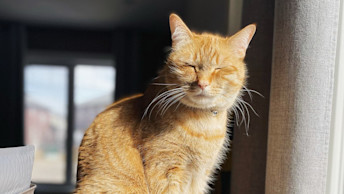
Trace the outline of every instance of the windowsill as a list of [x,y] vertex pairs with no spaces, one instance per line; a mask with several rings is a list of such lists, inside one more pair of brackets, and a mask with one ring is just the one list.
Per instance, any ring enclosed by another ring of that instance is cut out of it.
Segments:
[[75,186],[73,183],[72,185],[66,184],[60,185],[62,184],[42,184],[34,183],[38,186],[37,187],[35,191],[36,194],[43,194],[47,193],[52,194],[68,194],[73,192],[75,188]]

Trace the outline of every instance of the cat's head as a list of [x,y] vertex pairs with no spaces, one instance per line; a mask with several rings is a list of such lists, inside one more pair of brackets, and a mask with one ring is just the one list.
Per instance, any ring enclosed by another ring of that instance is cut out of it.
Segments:
[[221,36],[207,33],[199,34],[190,31],[183,21],[176,14],[170,14],[170,26],[172,42],[172,50],[167,60],[164,78],[166,84],[177,84],[175,85],[168,85],[169,89],[180,88],[175,90],[184,94],[180,101],[185,105],[190,107],[206,109],[215,108],[229,108],[235,101],[246,81],[246,67],[244,60],[247,48],[255,32],[256,28],[254,24],[249,25],[232,36],[228,37],[221,37]]

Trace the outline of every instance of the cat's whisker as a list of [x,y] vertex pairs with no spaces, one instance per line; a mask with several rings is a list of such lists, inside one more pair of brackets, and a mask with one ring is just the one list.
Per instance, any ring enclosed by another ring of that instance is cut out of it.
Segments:
[[165,86],[175,86],[178,84],[164,83],[151,83],[151,85]]
[[235,108],[234,111],[236,118],[236,124],[239,125],[239,114],[237,110]]
[[256,90],[248,89],[248,91],[252,92],[262,97],[263,98],[265,98],[264,95],[263,95],[257,91]]
[[[178,109],[181,103],[181,101],[180,100],[182,99],[180,99],[177,105],[175,109],[173,110],[176,111]],[[184,96],[183,95],[183,97],[184,97]]]
[[156,116],[157,116],[159,112],[163,109],[165,108],[163,107],[167,106],[165,105],[169,103],[167,102],[172,99],[170,98],[172,98],[175,96],[171,94],[172,95],[167,96],[161,100],[160,101],[159,103],[158,101],[159,105],[158,107],[159,109],[156,114]]
[[243,108],[240,102],[238,100],[237,102],[237,106],[236,106],[241,113],[242,115],[242,119],[239,125],[240,125],[245,121],[246,124],[246,118],[244,113]]
[[244,107],[247,114],[247,123],[245,123],[246,134],[247,133],[248,133],[250,122],[250,116],[249,111],[247,107],[247,104],[249,104],[240,98],[238,98],[238,100],[243,106]]
[[255,115],[259,117],[259,115],[251,105],[247,102],[243,100],[241,101],[248,106],[249,106],[249,108],[253,111]]
[[252,94],[251,93],[247,88],[247,87],[243,85],[242,88],[243,86],[243,91],[247,92],[249,96],[251,101],[252,101],[253,97],[252,99]]
[[170,96],[168,100],[167,98],[164,103],[163,101],[163,105],[160,106],[162,107],[159,106],[160,109],[159,110],[158,112],[161,111],[161,116],[164,115],[165,111],[166,112],[165,110],[167,110],[166,107],[177,98],[181,96],[182,95],[184,95],[184,93],[182,90],[178,95],[178,93],[173,96]]
[[171,92],[175,91],[180,90],[180,88],[176,88],[174,89],[168,90],[160,94],[154,98],[146,108],[142,117],[141,120],[146,116],[150,108],[154,103],[155,102],[166,95],[167,95]]
[[[250,124],[250,113],[249,109],[251,109],[254,114],[259,117],[259,115],[252,106],[251,104],[243,100],[242,96],[242,92],[237,98],[236,103],[233,104],[232,108],[233,112],[237,115],[240,115],[241,112],[242,118],[239,124],[238,120],[239,122],[239,119],[236,115],[236,122],[237,126],[239,126],[244,123],[246,132],[247,135],[248,133],[248,132]],[[243,86],[242,91],[247,92],[251,100],[251,102],[253,98],[252,93],[254,93],[262,97],[264,97],[263,95],[258,92],[254,90],[248,89],[247,87]]]
[[178,94],[179,93],[183,91],[181,90],[176,90],[178,91],[174,91],[169,93],[160,99],[156,104],[157,105],[159,105],[159,109],[162,107],[160,106],[164,106],[163,105],[167,99],[174,95]]
[[232,108],[233,111],[235,116],[236,124],[239,125],[239,114],[237,110],[237,106],[235,103]]
[[161,97],[152,108],[150,112],[149,117],[150,118],[152,113],[156,106],[159,106],[159,111],[161,107],[166,100],[168,98],[179,93],[180,91],[181,93],[181,89],[179,88],[175,88],[179,90],[174,90],[176,89],[169,90],[166,92],[168,93],[162,96]]
[[[160,111],[161,112],[160,115],[162,116],[164,112],[165,109],[170,102],[174,100],[175,96],[173,95],[172,97],[171,95],[169,99],[165,99],[164,102],[161,103],[161,106],[159,106],[159,110],[157,111],[157,115]],[[179,95],[181,94],[176,94]]]
[[150,117],[152,113],[156,106],[158,106],[158,107],[160,111],[161,106],[163,106],[163,104],[166,100],[167,99],[174,95],[175,95],[181,92],[183,90],[180,88],[176,89],[178,90],[171,89],[173,90],[167,90],[171,92],[167,92],[166,95],[161,96],[161,97],[152,108],[150,112],[149,117]]
[[246,132],[248,131],[250,123],[250,114],[248,109],[245,103],[243,103],[244,106],[247,113],[247,119]]
[[252,89],[249,89],[245,86],[243,86],[244,91],[243,89],[243,91],[247,92],[250,96],[250,97],[252,101],[252,94],[250,93],[254,93],[258,95],[263,98],[265,98],[264,95],[263,95],[257,91]]
[[152,79],[155,80],[156,80],[160,78],[162,76],[156,76],[156,77]]
[[243,110],[243,114],[245,115],[244,122],[245,129],[247,129],[247,128],[249,121],[249,115],[245,113],[247,113],[247,110],[245,109],[245,105],[240,102],[241,106]]
[[171,103],[165,108],[166,109],[162,111],[162,115],[164,115],[169,108],[174,104],[182,99],[185,95],[185,93],[180,93],[182,94],[175,95],[177,96],[173,98],[173,102],[172,100]]
[[167,75],[161,75],[163,74],[159,75],[152,79],[152,81],[155,80],[157,80],[164,77],[167,77]]
[[239,103],[240,102],[236,101],[233,106],[233,108],[237,110],[238,114],[237,122],[238,121],[237,123],[238,126],[241,125],[242,121],[242,118],[240,123],[238,123],[239,122],[239,118],[240,114],[239,114],[240,112],[242,117],[242,110],[240,108]]
[[235,111],[234,104],[228,112],[231,117],[230,116],[230,121],[235,121],[233,120],[237,121],[237,115]]

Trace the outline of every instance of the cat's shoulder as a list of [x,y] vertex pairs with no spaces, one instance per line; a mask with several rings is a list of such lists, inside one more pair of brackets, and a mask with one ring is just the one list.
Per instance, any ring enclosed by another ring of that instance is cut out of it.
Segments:
[[87,131],[86,130],[86,134],[97,133],[100,131],[104,132],[109,129],[111,131],[116,128],[122,128],[126,126],[130,126],[130,123],[136,123],[132,121],[139,120],[141,113],[140,109],[143,99],[142,101],[143,94],[137,94],[117,101],[110,105],[102,112],[98,114]]
[[123,98],[117,101],[116,101],[112,104],[107,107],[104,111],[104,112],[114,109],[119,108],[124,106],[133,105],[140,103],[141,100],[143,96],[143,94],[135,94],[137,95],[128,96],[130,97]]
[[[143,103],[143,94],[137,94],[119,100],[110,105],[96,117],[95,122],[101,122],[105,120],[109,120],[118,119],[118,117],[121,117],[120,119],[124,119],[125,117],[132,116],[137,113],[140,112],[141,107]],[[124,118],[122,118],[123,115]]]

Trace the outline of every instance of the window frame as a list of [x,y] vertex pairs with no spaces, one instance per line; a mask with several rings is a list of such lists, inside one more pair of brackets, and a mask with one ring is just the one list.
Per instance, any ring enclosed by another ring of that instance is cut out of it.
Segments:
[[[75,72],[75,67],[78,65],[107,66],[111,66],[116,69],[115,59],[112,55],[108,54],[91,53],[79,52],[64,52],[48,51],[35,50],[31,51],[28,51],[24,59],[23,72],[24,72],[25,67],[32,65],[57,66],[62,66],[67,68],[68,73],[67,84],[68,82],[67,91],[67,114],[66,143],[65,141],[66,149],[66,161],[65,182],[61,184],[48,183],[44,183],[34,182],[38,185],[36,191],[41,193],[68,193],[72,192],[75,188],[75,184],[72,179],[73,169],[73,149],[74,115],[75,117],[74,107],[75,105],[74,100]],[[22,109],[24,114],[25,105],[24,103],[25,95],[23,86],[23,103]],[[115,89],[113,93],[113,100],[115,100],[116,89]],[[23,134],[25,137],[25,126],[23,126]],[[116,87],[116,75],[114,81]],[[23,85],[25,85],[23,78]]]

